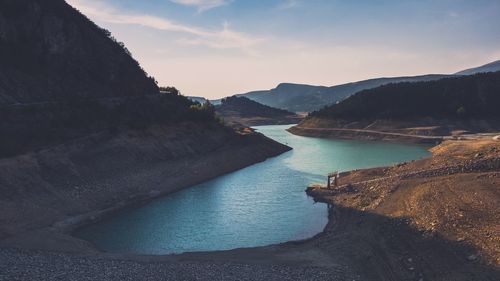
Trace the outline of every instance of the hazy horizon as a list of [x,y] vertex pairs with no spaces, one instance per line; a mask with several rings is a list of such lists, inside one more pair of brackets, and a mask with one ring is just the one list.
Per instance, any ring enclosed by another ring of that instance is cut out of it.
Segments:
[[500,37],[496,28],[500,25],[500,2],[487,0],[478,1],[450,0],[399,1],[393,0],[374,1],[280,0],[260,1],[238,0],[154,0],[144,1],[122,0],[66,0],[101,26],[110,30],[117,39],[123,42],[148,73],[156,78],[160,85],[178,87],[184,95],[217,98],[255,90],[270,89],[283,82],[330,86],[372,78],[429,74],[434,73],[454,73],[464,69],[478,66],[500,59]]

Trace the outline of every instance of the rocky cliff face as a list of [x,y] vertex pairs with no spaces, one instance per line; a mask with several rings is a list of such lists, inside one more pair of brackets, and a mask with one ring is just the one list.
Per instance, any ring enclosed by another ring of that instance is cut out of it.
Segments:
[[0,5],[0,76],[0,105],[54,101],[77,97],[92,98],[134,96],[157,93],[158,89],[153,79],[149,78],[124,47],[110,38],[109,32],[100,28],[62,0],[1,0]]

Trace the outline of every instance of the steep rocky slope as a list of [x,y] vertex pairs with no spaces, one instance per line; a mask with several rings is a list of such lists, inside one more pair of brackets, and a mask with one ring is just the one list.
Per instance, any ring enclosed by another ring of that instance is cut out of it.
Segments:
[[[165,113],[188,109],[191,103],[173,95],[160,97],[158,88],[153,78],[147,76],[122,43],[117,42],[109,32],[99,27],[62,0],[43,1],[39,0],[5,0],[0,2],[0,117],[2,121],[0,125],[0,157],[10,156],[55,144],[98,131],[132,125],[134,119],[139,119],[151,110],[152,105],[162,102]],[[145,97],[163,101],[144,101]]]
[[0,5],[0,60],[2,64],[0,68],[0,106],[9,104],[42,102],[89,97],[95,98],[137,96],[156,93],[158,89],[153,79],[148,77],[131,56],[123,45],[114,42],[109,32],[97,26],[62,0],[1,0]]

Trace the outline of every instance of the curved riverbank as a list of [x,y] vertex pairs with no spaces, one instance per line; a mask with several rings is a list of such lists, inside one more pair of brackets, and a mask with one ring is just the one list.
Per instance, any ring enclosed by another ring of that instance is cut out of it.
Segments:
[[[351,258],[350,264],[357,265],[358,270],[377,280],[498,280],[500,276],[500,241],[497,237],[500,214],[498,210],[500,178],[500,143],[489,137],[477,140],[457,141],[448,141],[432,149],[433,154],[431,158],[389,167],[355,171],[342,175],[338,187],[330,189],[319,187],[311,187],[306,191],[317,200],[331,205],[335,213],[336,226],[324,232],[340,237],[353,246],[351,253],[344,253]],[[335,245],[340,242],[333,239],[327,239],[327,244]]]
[[498,120],[467,119],[438,119],[434,118],[404,119],[335,119],[312,117],[307,117],[299,124],[289,129],[291,133],[302,136],[335,139],[400,142],[405,143],[418,143],[431,144],[435,145],[446,140],[477,139],[487,135],[492,135],[500,130],[500,126]]
[[388,141],[408,143],[437,144],[448,137],[440,136],[435,136],[415,135],[372,130],[356,129],[334,128],[327,128],[305,127],[298,125],[290,128],[288,131],[294,134],[302,136],[321,138],[341,139],[352,140],[377,141]]
[[335,268],[355,280],[498,280],[500,276],[500,241],[497,237],[500,214],[497,207],[500,200],[498,187],[500,183],[500,143],[489,136],[475,140],[447,141],[432,149],[433,157],[386,167],[366,169],[342,173],[338,187],[330,190],[322,188],[310,188],[307,192],[317,200],[329,205],[329,222],[322,233],[308,240],[259,248],[210,253],[193,253],[176,256],[182,260],[213,261],[231,261],[241,263],[252,263],[259,262],[288,265],[294,262],[303,266],[319,266]]
[[334,170],[349,170],[388,165],[429,156],[426,146],[389,143],[333,140],[295,136],[285,130],[291,126],[283,125],[271,125],[254,128],[259,132],[281,143],[285,143],[294,149],[286,154],[201,184],[150,203],[145,206],[122,213],[78,230],[75,235],[96,245],[99,249],[115,253],[154,254],[161,255],[187,252],[216,251],[247,247],[256,247],[309,238],[322,231],[327,222],[327,206],[323,204],[314,204],[313,200],[304,193],[304,187],[313,182],[324,182],[326,174]]
[[0,184],[4,194],[0,208],[0,246],[81,252],[95,251],[93,246],[69,235],[74,228],[97,221],[113,213],[146,203],[153,199],[265,160],[292,149],[258,133],[247,131],[234,132],[221,126],[208,128],[194,124],[185,124],[181,126],[156,128],[141,132],[129,132],[115,136],[106,133],[92,136],[53,148],[30,154],[0,160]]

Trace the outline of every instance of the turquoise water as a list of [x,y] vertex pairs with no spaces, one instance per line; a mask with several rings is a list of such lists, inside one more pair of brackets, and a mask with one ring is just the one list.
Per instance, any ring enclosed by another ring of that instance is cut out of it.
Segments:
[[154,201],[146,206],[122,213],[109,219],[78,230],[75,235],[93,243],[101,250],[120,253],[165,254],[198,251],[208,251],[260,246],[308,238],[322,231],[327,222],[327,205],[322,203],[315,204],[311,198],[307,197],[304,191],[309,184],[316,182],[326,182],[325,175],[335,170],[341,171],[385,165],[421,158],[430,154],[424,146],[387,143],[320,139],[295,136],[285,131],[290,125],[283,126],[261,126],[255,128],[269,137],[293,147],[294,150],[268,160]]

